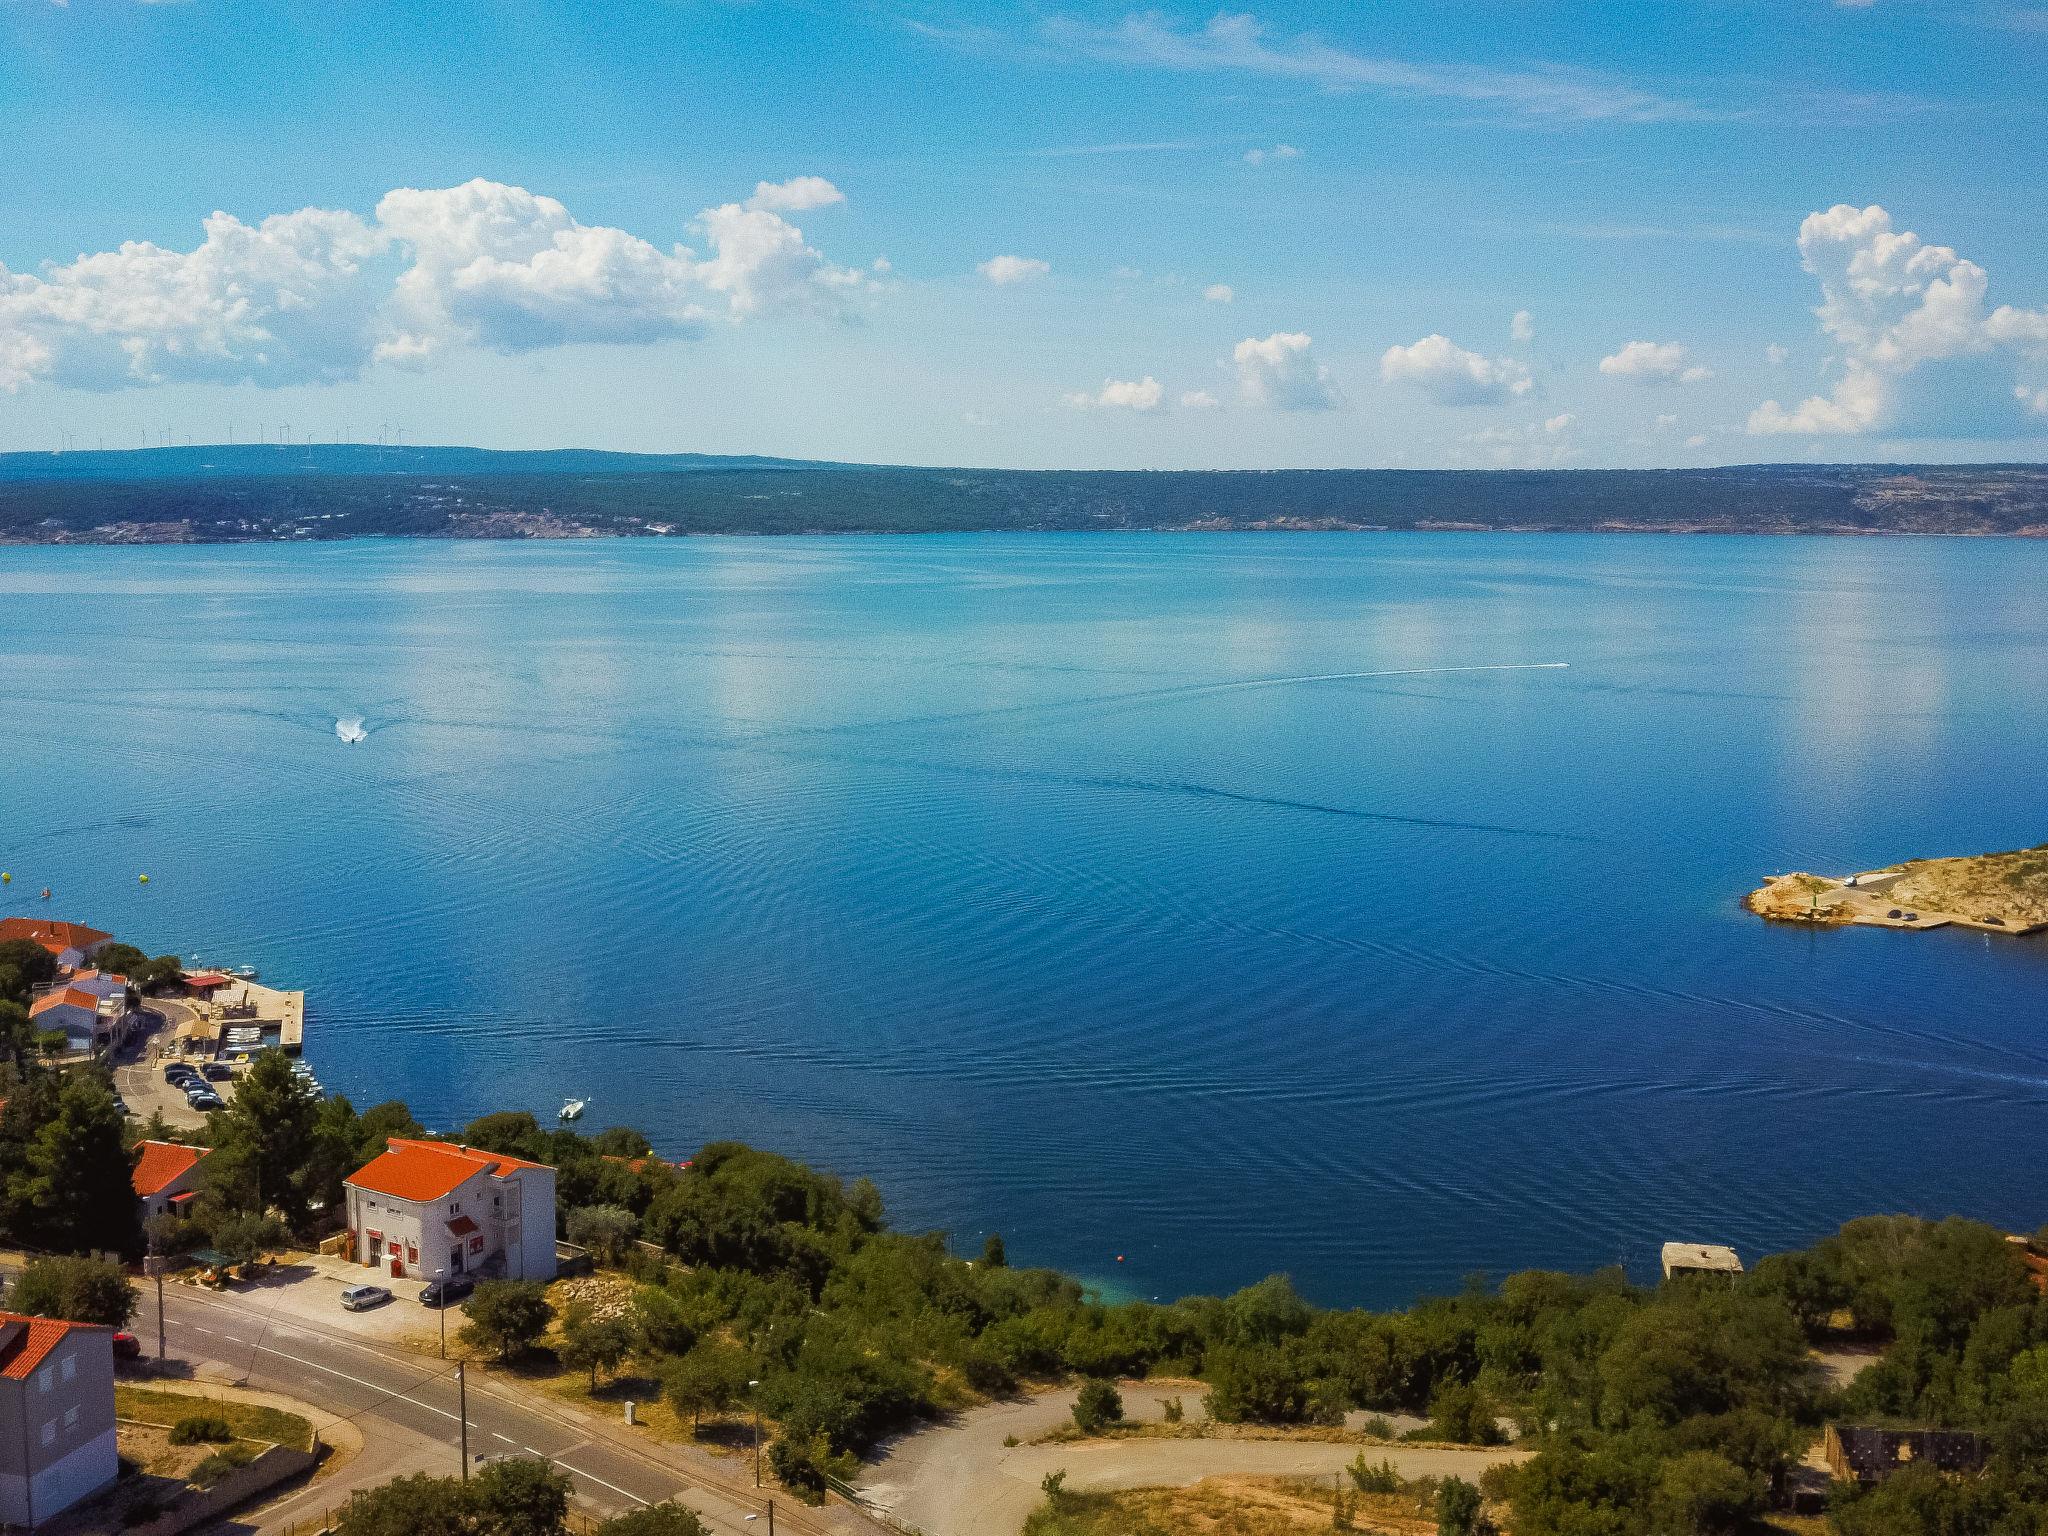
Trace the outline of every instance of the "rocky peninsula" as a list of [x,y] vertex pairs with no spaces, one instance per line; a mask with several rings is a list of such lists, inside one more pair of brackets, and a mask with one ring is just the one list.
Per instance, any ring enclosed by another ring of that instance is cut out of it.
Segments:
[[1913,860],[1840,878],[1797,872],[1773,876],[1743,899],[1747,909],[1767,919],[1823,926],[1855,924],[1918,929],[1963,926],[1996,933],[2025,934],[2048,929],[2048,843],[2030,848],[1971,856]]

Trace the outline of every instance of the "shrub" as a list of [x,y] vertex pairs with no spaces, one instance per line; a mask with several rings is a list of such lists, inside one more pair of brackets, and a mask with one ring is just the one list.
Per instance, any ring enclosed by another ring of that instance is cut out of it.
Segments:
[[120,1266],[107,1260],[79,1257],[52,1257],[30,1262],[8,1290],[9,1309],[33,1315],[125,1329],[135,1309],[135,1294]]
[[192,1415],[177,1420],[168,1433],[169,1442],[173,1445],[184,1446],[205,1443],[226,1443],[234,1441],[234,1431],[224,1418],[211,1415]]
[[1437,1490],[1436,1507],[1438,1536],[1471,1536],[1478,1522],[1481,1506],[1481,1496],[1478,1488],[1463,1479],[1454,1476],[1445,1478]]
[[1167,1424],[1176,1424],[1182,1422],[1184,1415],[1184,1408],[1181,1400],[1178,1396],[1160,1400],[1163,1419]]
[[1389,1494],[1399,1492],[1403,1481],[1389,1460],[1383,1458],[1377,1466],[1368,1464],[1362,1450],[1345,1469],[1358,1492],[1376,1494]]
[[1110,1424],[1120,1422],[1125,1415],[1121,1396],[1109,1381],[1092,1378],[1083,1385],[1072,1411],[1074,1421],[1084,1434],[1093,1434]]
[[1369,1438],[1385,1441],[1394,1439],[1396,1432],[1392,1421],[1383,1415],[1373,1415],[1364,1420],[1361,1431]]
[[250,1463],[257,1453],[250,1446],[237,1442],[231,1442],[198,1463],[188,1475],[188,1481],[203,1489],[210,1488],[230,1473]]
[[1501,1443],[1503,1438],[1497,1422],[1496,1410],[1490,1399],[1475,1386],[1453,1382],[1440,1388],[1431,1403],[1430,1429],[1435,1438],[1456,1443],[1487,1446]]

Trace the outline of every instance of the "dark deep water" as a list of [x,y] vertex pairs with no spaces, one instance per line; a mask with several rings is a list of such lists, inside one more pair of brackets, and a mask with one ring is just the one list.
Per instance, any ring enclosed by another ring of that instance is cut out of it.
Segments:
[[[2048,826],[2048,542],[1432,535],[1042,536],[0,550],[0,911],[46,910],[309,989],[309,1059],[358,1105],[402,1095],[429,1125],[586,1096],[591,1126],[630,1121],[674,1154],[732,1135],[878,1180],[900,1225],[1005,1234],[1013,1261],[1053,1263],[1142,1295],[1229,1288],[1282,1268],[1319,1300],[1393,1303],[1477,1269],[1652,1263],[1664,1238],[1735,1241],[1749,1258],[1872,1210],[1956,1211],[2029,1229],[2048,1218],[2048,942],[1766,927],[1736,905],[1762,874],[2039,843]],[[1332,674],[1560,662],[1565,670]],[[358,714],[369,738],[344,745],[335,719]]]

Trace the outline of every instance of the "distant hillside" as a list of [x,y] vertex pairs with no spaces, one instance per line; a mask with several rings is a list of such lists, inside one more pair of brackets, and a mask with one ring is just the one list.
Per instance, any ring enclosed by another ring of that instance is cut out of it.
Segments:
[[329,445],[294,448],[243,446],[0,456],[0,543],[150,543],[389,537],[556,538],[636,535],[987,531],[1365,529],[1913,534],[2048,536],[2048,466],[1752,466],[1670,471],[1010,471],[844,465],[767,458]]

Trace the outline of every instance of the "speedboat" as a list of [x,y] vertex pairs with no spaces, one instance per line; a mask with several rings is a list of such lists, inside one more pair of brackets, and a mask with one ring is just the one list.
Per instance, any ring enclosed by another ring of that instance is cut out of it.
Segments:
[[342,742],[349,744],[359,744],[367,738],[367,732],[360,716],[336,720],[336,734]]
[[243,965],[228,968],[227,974],[242,980],[255,980],[260,972],[253,966]]
[[581,1098],[573,1098],[565,1101],[558,1114],[558,1118],[563,1121],[572,1121],[582,1117],[587,1103]]

